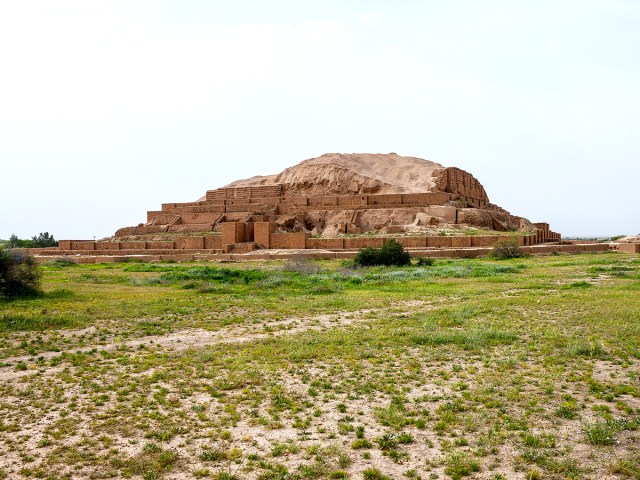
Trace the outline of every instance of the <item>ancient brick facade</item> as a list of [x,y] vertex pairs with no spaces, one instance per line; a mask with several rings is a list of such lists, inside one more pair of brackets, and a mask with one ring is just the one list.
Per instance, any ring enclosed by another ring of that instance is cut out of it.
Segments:
[[[535,232],[503,235],[478,235],[436,236],[425,234],[400,235],[360,234],[370,220],[358,224],[363,215],[384,212],[403,212],[411,217],[419,214],[429,216],[447,224],[458,224],[460,219],[471,218],[469,212],[475,208],[492,212],[498,218],[517,218],[490,203],[482,185],[468,173],[456,168],[442,169],[437,181],[437,191],[420,193],[310,196],[285,194],[281,185],[217,189],[208,191],[204,199],[196,202],[162,204],[161,210],[147,212],[147,223],[120,229],[112,240],[95,242],[62,240],[58,250],[75,254],[110,255],[145,255],[245,253],[258,249],[275,249],[352,251],[367,247],[379,247],[393,238],[409,249],[427,249],[480,250],[489,248],[498,240],[504,238],[517,238],[520,244],[526,247],[546,242],[559,242],[560,234],[550,231],[547,223],[535,224]],[[309,233],[314,224],[321,224],[328,215],[341,219],[336,228],[334,238],[319,238]],[[388,233],[396,231],[392,225],[387,228]]]

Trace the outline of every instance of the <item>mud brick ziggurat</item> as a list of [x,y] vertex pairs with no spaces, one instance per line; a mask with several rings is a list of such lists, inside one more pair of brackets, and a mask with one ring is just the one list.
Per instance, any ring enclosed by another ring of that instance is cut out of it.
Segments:
[[531,253],[550,253],[554,251],[604,251],[609,247],[601,244],[562,244],[560,235],[550,230],[547,223],[532,223],[490,203],[484,188],[471,174],[455,167],[446,168],[430,161],[393,154],[328,154],[314,159],[307,160],[276,175],[239,181],[226,187],[208,191],[204,197],[196,202],[163,204],[160,210],[147,212],[146,223],[119,229],[113,237],[99,241],[61,240],[59,248],[38,251],[43,256],[75,256],[90,261],[121,261],[135,255],[148,260],[215,260],[235,257],[260,259],[287,254],[305,254],[314,258],[347,258],[364,247],[379,247],[393,238],[414,254],[436,257],[470,257],[487,255],[495,241],[506,238],[516,239],[525,251]]

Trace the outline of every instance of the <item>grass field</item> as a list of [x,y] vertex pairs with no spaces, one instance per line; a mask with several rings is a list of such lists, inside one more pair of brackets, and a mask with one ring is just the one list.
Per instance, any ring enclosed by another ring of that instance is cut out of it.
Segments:
[[73,265],[56,263],[44,266],[43,296],[0,303],[0,478],[145,478],[196,478],[282,480],[295,479],[563,479],[640,479],[640,257],[611,253],[540,257],[510,260],[439,260],[434,266],[353,270],[337,262],[275,262],[236,264],[138,264]]

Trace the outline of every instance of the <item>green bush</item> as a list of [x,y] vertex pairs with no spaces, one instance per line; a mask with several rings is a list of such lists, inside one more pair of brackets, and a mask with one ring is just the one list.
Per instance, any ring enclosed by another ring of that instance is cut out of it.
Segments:
[[40,283],[41,273],[38,265],[32,256],[18,252],[12,252],[4,249],[0,249],[0,297],[9,298],[34,295],[40,293]]
[[360,250],[354,259],[354,265],[359,266],[373,266],[377,265],[390,266],[400,266],[409,265],[411,261],[409,253],[404,248],[401,244],[394,240],[391,240],[378,249],[374,248],[367,248]]
[[518,258],[523,256],[523,253],[516,239],[507,239],[503,240],[499,240],[493,244],[493,248],[490,254],[491,257],[497,259],[503,259]]
[[435,263],[435,259],[430,257],[424,257],[420,256],[422,257],[418,257],[416,264],[419,266],[433,266]]

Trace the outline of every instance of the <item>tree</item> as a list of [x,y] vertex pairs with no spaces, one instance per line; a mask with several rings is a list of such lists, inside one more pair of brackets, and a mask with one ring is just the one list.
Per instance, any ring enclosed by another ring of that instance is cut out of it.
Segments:
[[38,234],[38,236],[33,236],[31,240],[31,247],[36,248],[56,247],[58,244],[54,237],[47,232]]

